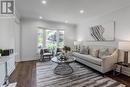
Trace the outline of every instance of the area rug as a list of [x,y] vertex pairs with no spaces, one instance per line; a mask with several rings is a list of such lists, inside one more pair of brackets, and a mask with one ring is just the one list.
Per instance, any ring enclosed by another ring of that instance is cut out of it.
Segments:
[[55,66],[56,68],[56,64],[52,62],[46,62],[42,63],[38,62],[36,65],[37,81],[37,87],[126,87],[126,86],[108,77],[104,77],[100,74],[85,66],[75,62],[76,63],[69,64],[73,67],[74,71],[72,74],[66,75],[62,75],[64,76],[54,74],[54,71],[53,73]]

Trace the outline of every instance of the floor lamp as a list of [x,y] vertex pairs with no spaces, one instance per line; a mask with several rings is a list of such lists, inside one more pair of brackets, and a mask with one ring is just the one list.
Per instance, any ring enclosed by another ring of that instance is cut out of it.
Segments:
[[124,63],[123,61],[124,66],[128,66],[127,67],[129,66],[128,59],[129,59],[128,54],[130,50],[130,42],[119,42],[119,49],[123,51],[124,53]]

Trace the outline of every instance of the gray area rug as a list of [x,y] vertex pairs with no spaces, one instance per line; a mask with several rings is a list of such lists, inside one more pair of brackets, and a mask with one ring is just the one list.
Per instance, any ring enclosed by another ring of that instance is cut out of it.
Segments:
[[71,63],[70,65],[73,67],[74,71],[72,74],[66,75],[63,76],[54,74],[54,71],[53,73],[55,66],[56,68],[56,64],[52,62],[47,62],[41,63],[39,61],[36,65],[37,81],[37,87],[126,87],[126,86],[108,77],[103,77],[98,73],[85,66],[78,63]]

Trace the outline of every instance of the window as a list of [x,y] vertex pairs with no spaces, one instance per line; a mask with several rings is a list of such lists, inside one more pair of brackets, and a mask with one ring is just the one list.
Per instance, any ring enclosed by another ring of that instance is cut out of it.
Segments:
[[57,31],[55,30],[46,30],[46,47],[50,49],[56,48],[57,46]]
[[39,29],[38,32],[38,48],[47,48],[51,49],[58,48],[62,48],[64,45],[64,31],[62,30],[47,30]]
[[38,29],[38,36],[37,43],[37,47],[40,48],[38,49],[43,48],[43,29]]
[[64,31],[59,31],[59,40],[58,38],[59,42],[58,40],[58,46],[59,48],[63,48],[64,44]]

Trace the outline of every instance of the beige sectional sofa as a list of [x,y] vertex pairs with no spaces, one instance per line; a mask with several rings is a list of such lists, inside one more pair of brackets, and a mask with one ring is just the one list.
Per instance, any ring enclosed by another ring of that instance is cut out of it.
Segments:
[[[83,49],[87,49],[88,51],[88,53],[74,52],[73,51],[73,56],[77,57],[76,58],[76,62],[77,61],[94,69],[102,73],[105,73],[111,70],[112,70],[114,63],[116,63],[118,58],[118,49],[108,46],[104,46],[100,45],[101,46],[97,45],[99,46],[95,45],[90,45],[86,47]],[[96,55],[94,54],[93,56],[92,52],[93,54],[93,49],[97,49],[97,51]],[[101,53],[103,54],[101,57]],[[106,55],[105,53],[106,50]],[[103,51],[104,49],[104,53]]]

